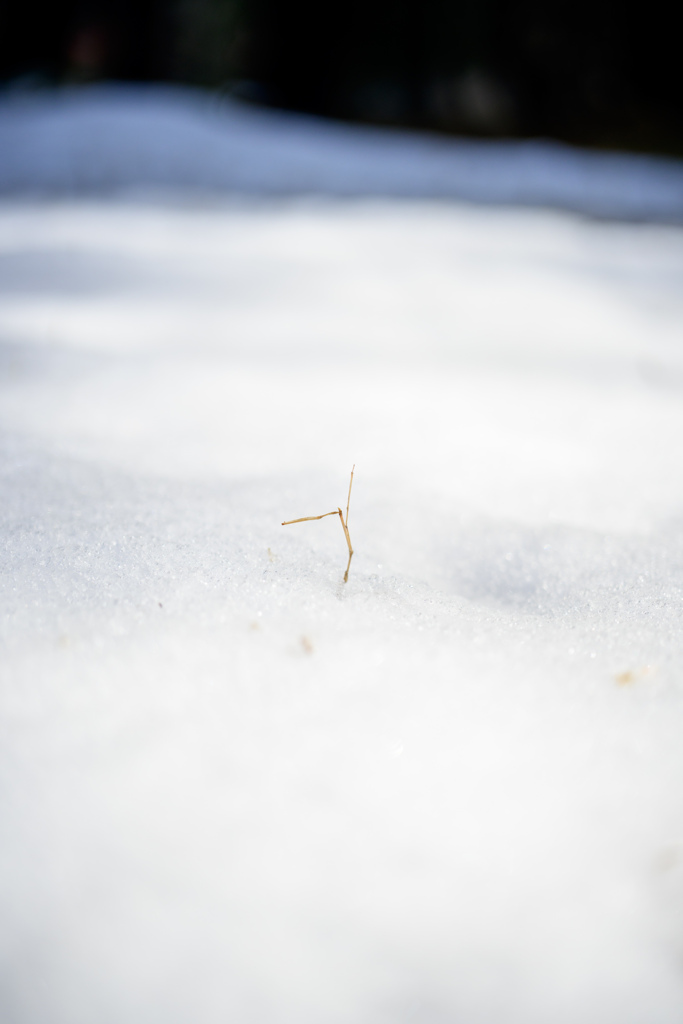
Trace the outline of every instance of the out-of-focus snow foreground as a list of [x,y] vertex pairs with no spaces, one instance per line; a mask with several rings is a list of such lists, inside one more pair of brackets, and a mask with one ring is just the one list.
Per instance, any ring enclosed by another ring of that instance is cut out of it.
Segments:
[[[160,184],[335,190],[324,174],[357,175],[348,192],[377,191],[392,162],[381,147],[397,146],[396,174],[415,181],[430,174],[430,146],[456,158],[458,146],[339,127],[332,152],[318,145],[320,178],[293,179],[298,130],[317,146],[314,124],[273,115],[235,111],[235,142],[224,127],[225,179],[204,178],[203,114],[177,99],[189,129],[173,152],[161,96],[155,142],[151,93],[140,107],[97,93],[6,102],[0,114],[2,183],[45,192],[0,202],[0,422],[2,442],[1,769],[4,778],[0,870],[3,1020],[28,1024],[530,1024],[675,1024],[683,1016],[683,350],[683,229],[668,224],[598,221],[541,209],[466,206],[445,198],[231,198],[218,195],[55,197],[54,189]],[[610,213],[628,178],[643,201],[623,214],[676,219],[677,165],[567,153],[565,167],[584,161],[585,210]],[[283,527],[280,522],[343,506],[352,463],[357,464],[349,527],[357,551],[346,586],[344,536],[335,518]],[[519,170],[523,147],[509,148],[509,178],[534,186]],[[503,182],[506,158],[501,146],[488,164]]]

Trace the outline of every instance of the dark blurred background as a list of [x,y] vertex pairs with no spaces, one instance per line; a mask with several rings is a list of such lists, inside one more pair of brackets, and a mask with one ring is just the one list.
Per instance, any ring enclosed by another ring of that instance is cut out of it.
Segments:
[[8,90],[104,80],[183,82],[225,91],[245,100],[344,119],[490,137],[552,137],[584,145],[683,154],[683,83],[680,72],[678,28],[661,0],[628,6],[607,0],[345,0],[332,4],[309,0],[15,0],[0,0],[0,78]]

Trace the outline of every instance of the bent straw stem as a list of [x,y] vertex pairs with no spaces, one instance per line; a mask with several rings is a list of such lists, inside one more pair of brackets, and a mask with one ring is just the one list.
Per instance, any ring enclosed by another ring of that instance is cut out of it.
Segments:
[[339,508],[338,512],[349,551],[349,557],[344,577],[344,582],[348,582],[348,574],[352,558],[354,553],[353,550],[348,529],[345,522],[341,508]]
[[331,515],[339,515],[340,520],[349,552],[349,556],[345,573],[343,578],[345,583],[348,581],[349,570],[352,558],[354,553],[348,529],[348,522],[350,502],[355,467],[355,463],[351,471],[346,510],[346,520],[340,506],[334,511],[317,516],[303,517],[284,522],[280,525],[291,525],[297,523],[309,521],[316,521]]
[[346,516],[346,527],[348,527],[348,521],[350,500],[352,487],[355,468],[355,464],[354,464],[351,471],[349,488],[347,501]]
[[312,521],[321,519],[327,516],[339,514],[337,511],[331,511],[333,512],[323,514],[323,515],[311,517],[304,517],[290,521],[283,522],[281,525],[289,525],[300,522],[307,521]]

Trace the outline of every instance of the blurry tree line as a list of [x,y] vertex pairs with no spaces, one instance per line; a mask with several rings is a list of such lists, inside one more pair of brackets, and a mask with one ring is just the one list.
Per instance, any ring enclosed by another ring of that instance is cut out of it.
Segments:
[[0,0],[0,77],[7,88],[16,89],[108,79],[178,81],[226,91],[242,99],[339,118],[485,136],[549,136],[589,145],[632,148],[683,154],[683,83],[678,70],[679,44],[674,21],[661,0],[639,5],[618,4],[612,0],[375,0],[342,0],[334,5],[310,0],[11,0]]

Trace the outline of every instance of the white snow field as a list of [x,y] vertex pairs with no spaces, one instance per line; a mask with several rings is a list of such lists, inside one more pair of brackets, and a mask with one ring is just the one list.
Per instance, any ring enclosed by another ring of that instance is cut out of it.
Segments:
[[[608,222],[550,210],[464,205],[447,198],[233,197],[54,196],[0,202],[1,641],[0,1018],[16,1024],[681,1024],[683,1003],[683,228],[665,224]],[[336,518],[281,527],[283,521],[344,506],[352,464],[357,465],[348,527],[357,551],[345,586],[346,545]]]

